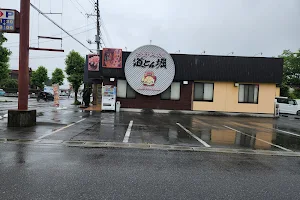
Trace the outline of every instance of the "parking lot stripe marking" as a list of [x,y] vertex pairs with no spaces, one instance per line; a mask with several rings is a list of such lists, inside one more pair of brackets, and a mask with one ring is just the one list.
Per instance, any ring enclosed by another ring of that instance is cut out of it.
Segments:
[[206,147],[211,147],[211,146],[201,139],[195,135],[190,131],[183,126],[179,123],[176,123],[176,124],[188,133],[194,138],[201,143]]
[[288,134],[295,136],[300,137],[300,135],[290,132],[278,129],[274,129],[277,131]]
[[274,144],[258,138],[254,137],[253,136],[240,131],[225,125],[222,125],[225,127],[231,130],[238,132],[242,134],[250,137],[260,141],[276,147],[282,149],[282,150],[292,152],[292,150],[290,150],[281,146]]
[[36,139],[42,139],[53,134],[65,129],[70,127],[87,119],[85,118],[83,119],[82,119],[76,122],[63,127],[52,132],[39,137]]
[[133,120],[131,120],[128,126],[127,130],[125,134],[125,136],[123,140],[123,143],[128,143],[131,131],[132,126],[133,124]]
[[[300,134],[297,134],[292,132],[286,131],[280,129],[265,127],[269,124],[266,124],[263,128],[265,129],[275,131],[273,130],[280,132],[292,135],[298,137],[300,137]],[[251,124],[255,124],[255,125],[259,126],[263,123],[252,123],[251,121]]]

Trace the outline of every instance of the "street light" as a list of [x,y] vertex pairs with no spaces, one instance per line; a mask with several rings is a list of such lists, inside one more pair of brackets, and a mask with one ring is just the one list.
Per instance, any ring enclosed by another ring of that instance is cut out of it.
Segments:
[[226,55],[228,55],[232,54],[233,56],[234,52],[231,52]]
[[174,53],[180,53],[180,50],[179,50]]
[[204,49],[204,51],[199,54],[201,55],[207,53],[205,51]]

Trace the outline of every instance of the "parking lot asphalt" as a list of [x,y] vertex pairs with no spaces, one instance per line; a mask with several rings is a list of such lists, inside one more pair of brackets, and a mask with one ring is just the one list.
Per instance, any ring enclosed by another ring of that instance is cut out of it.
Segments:
[[[51,102],[41,102],[31,101],[29,104],[37,110],[37,126],[25,128],[7,128],[5,119],[0,121],[0,138],[42,139],[49,140],[110,142],[172,145],[185,146],[215,148],[250,149],[259,150],[294,151],[300,151],[300,120],[292,116],[282,116],[278,119],[268,118],[216,116],[187,115],[181,114],[149,114],[129,112],[122,112],[118,113],[110,112],[97,112],[83,111],[76,107],[71,105],[72,99],[62,99],[60,108],[53,107]],[[3,107],[1,103],[1,110],[5,110],[10,106]]]
[[[287,115],[283,115],[278,118],[234,117],[222,116],[208,116],[176,114],[151,114],[128,112],[122,112],[118,113],[110,112],[96,112],[84,111],[75,106],[71,105],[73,99],[63,98],[60,102],[61,104],[59,108],[53,107],[53,102],[38,102],[35,100],[29,100],[29,107],[37,110],[37,126],[25,128],[10,128],[6,127],[7,119],[0,120],[0,138],[42,139],[52,140],[77,141],[114,142],[172,145],[200,147],[232,148],[286,151],[300,151],[300,121],[297,116]],[[4,115],[7,110],[16,108],[16,102],[11,99],[12,101],[0,103],[0,112]]]
[[0,189],[1,199],[20,199],[24,200],[41,199],[131,199],[224,199],[299,199],[300,183],[299,158],[235,154],[180,152],[132,149],[66,148],[68,147],[50,145],[46,146],[13,144],[0,144],[0,172],[1,176]]

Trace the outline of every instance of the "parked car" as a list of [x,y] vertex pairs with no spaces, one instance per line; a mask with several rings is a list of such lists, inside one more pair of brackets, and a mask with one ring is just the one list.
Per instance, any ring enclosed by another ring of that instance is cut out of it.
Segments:
[[300,115],[300,106],[297,102],[296,100],[287,98],[288,97],[276,97],[275,99],[275,103],[279,105],[279,112],[282,113],[291,114],[295,114]]
[[300,99],[295,99],[298,105],[300,106]]
[[37,101],[41,100],[41,99],[45,101],[54,101],[54,97],[51,93],[45,92],[40,92],[38,96],[37,97]]
[[4,96],[5,95],[5,91],[2,89],[0,89],[0,96]]

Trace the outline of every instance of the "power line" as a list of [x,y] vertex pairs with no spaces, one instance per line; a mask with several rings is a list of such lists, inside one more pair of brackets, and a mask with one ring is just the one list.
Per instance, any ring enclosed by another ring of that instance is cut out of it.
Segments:
[[66,33],[75,40],[79,43],[84,47],[90,51],[92,54],[93,52],[93,51],[87,47],[81,42],[74,37],[60,26],[50,18],[46,15],[40,10],[31,3],[30,4],[31,6],[46,18],[59,28]]
[[[108,43],[112,48],[113,46],[112,41],[109,35],[105,25],[104,22],[103,18],[102,16],[100,20],[101,22],[101,26],[104,31],[106,39],[107,39]],[[93,18],[92,18],[96,23],[97,21],[97,19]],[[101,32],[100,33],[102,36]],[[93,16],[92,14],[91,16]]]
[[103,36],[101,39],[102,43],[104,46],[105,47],[107,47],[103,39]]
[[[32,57],[28,59],[47,59],[58,58],[65,57],[68,55],[65,55],[61,56],[48,56],[42,57],[44,56],[38,57]],[[17,57],[12,57],[14,58],[9,58],[12,59],[20,59]]]
[[94,5],[96,2],[93,0],[88,0]]
[[[89,1],[94,8],[94,5],[95,1],[94,3],[90,0]],[[93,10],[94,10],[94,9],[93,8]]]
[[[72,34],[74,35],[78,35],[82,33],[88,32],[88,31],[96,29],[96,27],[94,27],[92,28],[78,33]],[[45,41],[39,42],[40,43],[54,42],[50,40]],[[8,48],[15,47],[19,47],[19,45],[15,45],[17,46],[5,46]],[[72,37],[68,35],[61,38],[65,38]],[[38,42],[33,42],[35,43],[30,43],[33,44],[38,44]]]
[[[73,32],[73,31],[81,29],[87,27],[91,25],[94,25],[94,23],[90,23],[90,24],[80,27],[76,28],[77,29],[68,30],[68,32]],[[5,43],[6,45],[9,44],[15,44],[20,42],[8,42],[10,43]],[[52,37],[57,36],[62,34],[60,33],[56,34],[49,36]],[[39,39],[32,39],[29,41],[34,41]]]
[[110,37],[107,30],[103,20],[103,16],[101,19],[102,23],[102,26],[105,33],[105,35],[107,39],[110,46],[113,47],[113,45],[111,41]]
[[72,0],[70,0],[70,1],[81,14],[85,17],[85,16],[82,12],[76,5]]
[[79,0],[75,0],[79,6],[83,9],[85,13],[87,13],[83,6],[77,1]]

